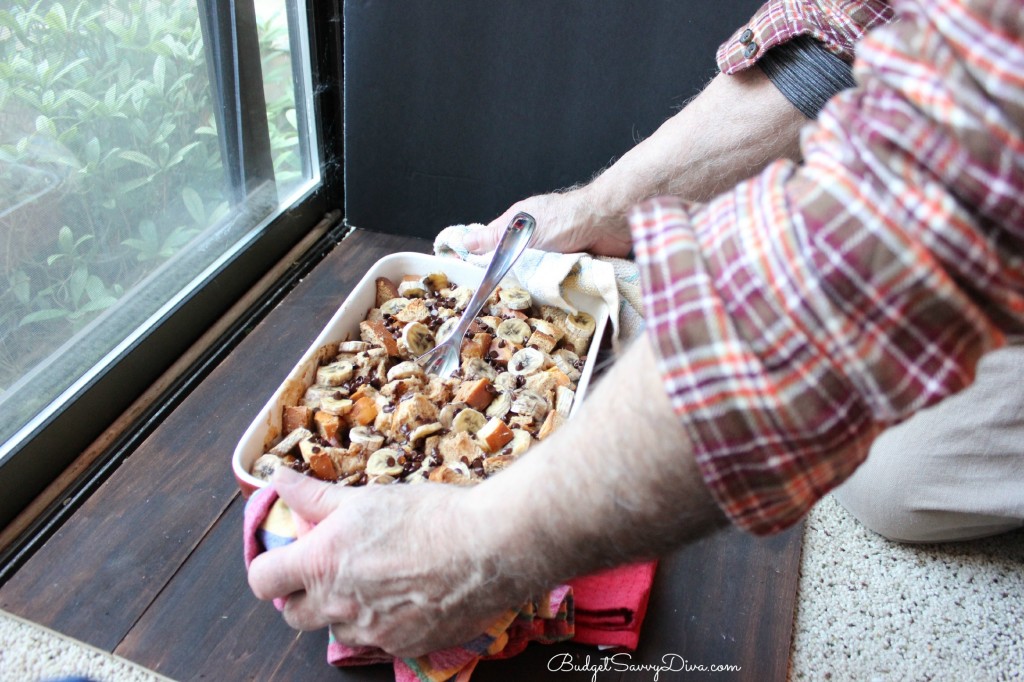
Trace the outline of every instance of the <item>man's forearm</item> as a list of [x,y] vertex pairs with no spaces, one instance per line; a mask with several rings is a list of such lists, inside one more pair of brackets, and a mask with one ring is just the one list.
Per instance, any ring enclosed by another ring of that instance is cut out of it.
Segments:
[[472,490],[474,511],[491,525],[489,530],[505,548],[497,570],[519,583],[520,589],[532,590],[602,567],[663,553],[726,522],[697,471],[684,429],[673,412],[663,388],[649,341],[645,336],[636,341],[596,386],[576,416],[507,471]]
[[799,158],[799,129],[808,121],[778,90],[759,69],[749,69],[734,75],[718,75],[693,101],[581,190],[598,219],[625,223],[625,214],[631,206],[644,199],[659,195],[673,195],[694,201],[704,201],[753,175],[777,158]]

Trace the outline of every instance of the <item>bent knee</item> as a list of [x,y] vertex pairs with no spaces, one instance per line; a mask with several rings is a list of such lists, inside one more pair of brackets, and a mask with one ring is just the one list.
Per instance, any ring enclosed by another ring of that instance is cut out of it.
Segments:
[[1020,528],[1024,523],[1021,519],[972,508],[971,494],[966,490],[958,496],[957,486],[952,486],[937,500],[934,488],[923,476],[898,478],[886,476],[875,467],[864,466],[833,493],[835,497],[860,523],[873,532],[891,541],[905,543],[929,543],[968,540],[999,534]]

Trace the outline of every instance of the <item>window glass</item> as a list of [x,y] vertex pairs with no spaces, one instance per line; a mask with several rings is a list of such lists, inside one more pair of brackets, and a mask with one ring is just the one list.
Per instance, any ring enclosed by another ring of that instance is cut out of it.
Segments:
[[[211,25],[201,19],[204,3],[193,0],[7,0],[0,10],[0,426],[0,462],[16,440],[49,415],[141,336],[225,259],[257,238],[267,220],[315,185],[306,102],[309,94],[302,8],[282,1],[259,0],[248,10],[255,13],[254,54],[258,54],[264,86],[260,110],[237,111],[234,101],[219,92],[211,53]],[[241,194],[228,168],[240,144],[222,131],[225,106],[229,116],[259,121],[258,136],[265,137],[272,165],[257,190],[248,185]]]

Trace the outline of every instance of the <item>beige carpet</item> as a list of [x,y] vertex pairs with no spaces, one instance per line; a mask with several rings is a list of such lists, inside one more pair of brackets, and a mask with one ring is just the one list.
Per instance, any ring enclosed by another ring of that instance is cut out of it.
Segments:
[[98,682],[167,682],[167,679],[132,663],[4,612],[0,612],[0,682],[35,682],[70,676],[82,676]]
[[[893,544],[865,530],[829,497],[809,515],[805,535],[790,676],[791,682],[826,680],[868,682],[924,680],[958,682],[1024,679],[1024,532],[969,543],[909,546]],[[100,682],[152,682],[166,679],[128,662],[0,612],[0,682],[31,682],[74,674],[88,676]]]
[[810,513],[805,533],[790,680],[900,681],[923,680],[962,682],[1024,679],[1024,531],[987,539],[940,545],[903,545],[892,543],[866,530],[829,496]]

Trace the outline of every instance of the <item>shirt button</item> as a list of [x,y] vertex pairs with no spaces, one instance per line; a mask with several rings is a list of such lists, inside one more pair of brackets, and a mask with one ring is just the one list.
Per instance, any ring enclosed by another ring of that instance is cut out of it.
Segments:
[[748,28],[743,32],[739,38],[739,42],[742,44],[750,43],[753,38],[753,31]]
[[758,45],[755,43],[749,43],[744,50],[744,54],[745,58],[750,59],[754,57],[758,50]]

